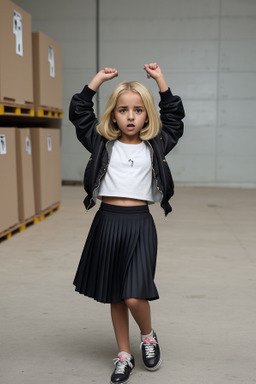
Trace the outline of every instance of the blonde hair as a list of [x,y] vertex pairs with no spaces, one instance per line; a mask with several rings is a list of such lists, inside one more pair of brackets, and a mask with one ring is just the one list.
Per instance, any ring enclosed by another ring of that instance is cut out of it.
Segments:
[[145,121],[145,125],[140,131],[140,136],[141,140],[149,140],[154,138],[158,133],[161,127],[161,121],[159,116],[156,110],[153,97],[151,93],[148,88],[141,83],[136,81],[129,82],[123,82],[117,85],[113,91],[107,103],[100,122],[97,127],[97,131],[103,136],[108,139],[114,139],[118,138],[122,134],[116,123],[113,122],[112,118],[112,114],[116,106],[118,97],[123,93],[129,91],[138,93],[140,95],[145,107],[147,114],[147,124]]

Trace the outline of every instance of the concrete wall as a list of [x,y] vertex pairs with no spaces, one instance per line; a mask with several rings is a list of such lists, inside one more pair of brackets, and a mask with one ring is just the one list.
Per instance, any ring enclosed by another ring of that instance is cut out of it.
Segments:
[[[100,94],[100,110],[102,111],[108,96],[115,84],[120,81],[135,79],[148,85],[158,101],[158,94],[156,86],[153,81],[147,79],[143,70],[143,64],[152,61],[159,62],[174,93],[178,94],[182,97],[187,115],[185,122],[186,130],[183,138],[168,158],[176,183],[198,185],[256,187],[256,124],[255,120],[256,96],[256,2],[250,0],[159,0],[100,0],[100,66],[115,66],[119,71],[119,78],[103,85]],[[33,0],[18,0],[15,2],[32,14],[33,20],[33,30],[41,30],[61,43],[63,52],[63,77],[65,114],[62,133],[62,177],[66,180],[81,180],[88,155],[76,140],[73,129],[68,120],[68,105],[72,94],[80,90],[96,72],[96,1],[90,0],[45,0],[41,2]]]

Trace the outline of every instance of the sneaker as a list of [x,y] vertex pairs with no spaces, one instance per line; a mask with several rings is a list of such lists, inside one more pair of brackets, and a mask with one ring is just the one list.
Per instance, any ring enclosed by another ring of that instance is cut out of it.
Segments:
[[135,361],[133,355],[130,360],[126,358],[123,359],[122,356],[115,359],[114,358],[115,369],[111,377],[111,384],[123,384],[128,382],[130,376],[133,372],[135,367]]
[[162,361],[161,358],[161,352],[160,347],[158,343],[157,337],[155,332],[153,330],[153,338],[149,339],[150,338],[145,338],[141,344],[140,349],[141,347],[143,361],[145,368],[152,371],[157,370],[160,366]]

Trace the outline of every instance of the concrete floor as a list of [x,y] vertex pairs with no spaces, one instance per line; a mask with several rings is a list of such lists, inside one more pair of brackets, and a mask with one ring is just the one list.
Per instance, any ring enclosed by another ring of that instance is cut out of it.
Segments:
[[[256,383],[256,211],[256,190],[185,188],[179,187],[172,201],[174,210],[166,222],[158,205],[150,208],[158,228],[159,248],[156,281],[161,299],[152,303],[153,326],[157,331],[164,359],[161,369],[153,373],[145,371],[142,365],[139,348],[139,331],[131,318],[131,342],[137,365],[136,370],[129,383],[197,384]],[[82,203],[84,195],[82,187],[63,187],[63,198],[60,211],[0,244],[1,277],[0,282],[1,311],[0,364],[0,382],[4,384],[71,384],[108,383],[113,369],[112,360],[117,352],[109,314],[109,306],[97,303],[74,292],[72,282],[86,235],[96,210],[84,214]]]

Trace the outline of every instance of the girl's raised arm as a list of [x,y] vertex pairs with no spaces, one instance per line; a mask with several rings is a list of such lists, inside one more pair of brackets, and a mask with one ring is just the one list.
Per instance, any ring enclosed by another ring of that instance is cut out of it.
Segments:
[[96,74],[88,85],[89,88],[96,92],[97,90],[103,82],[107,81],[114,78],[114,77],[118,76],[118,71],[114,68],[104,68],[104,69],[100,71]]

